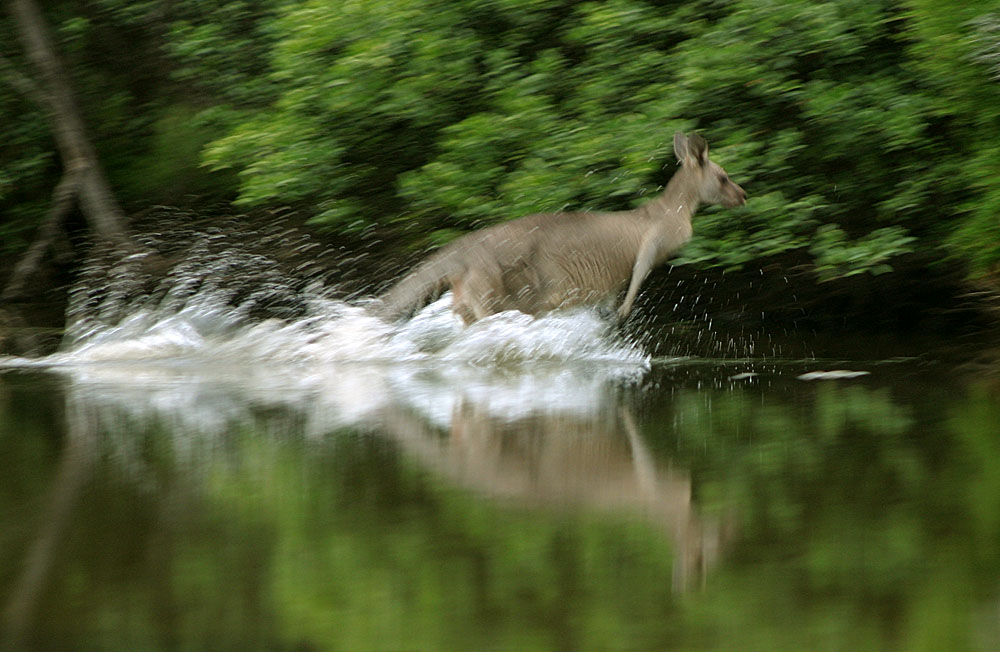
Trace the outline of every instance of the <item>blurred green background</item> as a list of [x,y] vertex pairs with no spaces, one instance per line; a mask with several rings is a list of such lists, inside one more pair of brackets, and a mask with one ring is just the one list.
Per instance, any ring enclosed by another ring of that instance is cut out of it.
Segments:
[[[918,261],[916,270],[948,270],[980,285],[994,285],[1000,257],[1000,1],[734,0],[576,2],[565,0],[226,0],[218,1],[50,0],[43,7],[113,186],[130,213],[161,203],[198,210],[231,202],[241,211],[288,206],[319,229],[343,236],[374,233],[413,251],[482,225],[535,212],[573,208],[624,209],[642,202],[667,181],[675,165],[670,141],[674,130],[700,130],[713,146],[713,156],[748,190],[751,200],[744,212],[708,211],[696,221],[696,239],[682,252],[680,263],[732,269],[791,254],[812,281],[891,272],[902,255]],[[41,110],[6,84],[0,95],[0,215],[4,256],[23,250],[48,205],[61,166]],[[10,16],[0,17],[0,50],[9,63],[0,80],[18,68],[29,71]]]

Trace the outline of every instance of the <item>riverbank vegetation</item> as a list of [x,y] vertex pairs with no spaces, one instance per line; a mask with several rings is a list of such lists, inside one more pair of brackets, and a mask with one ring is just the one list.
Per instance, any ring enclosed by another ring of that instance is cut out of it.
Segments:
[[[975,290],[997,293],[1000,284],[1000,1],[908,0],[725,0],[573,2],[566,0],[348,0],[76,1],[45,2],[44,15],[110,186],[130,215],[162,204],[191,210],[284,211],[327,237],[385,241],[387,256],[399,261],[472,228],[525,214],[566,208],[624,209],[642,202],[670,178],[674,165],[670,136],[677,130],[698,130],[707,137],[717,158],[747,190],[751,199],[743,211],[708,210],[696,219],[696,237],[677,260],[689,270],[744,273],[781,266],[780,275],[817,295],[854,277],[897,277],[889,285],[946,283],[953,295]],[[5,145],[0,151],[0,236],[5,260],[22,256],[51,210],[52,192],[66,172],[45,113],[22,82],[36,76],[15,19],[0,16],[0,109]],[[70,219],[64,227],[78,246],[83,226]],[[928,302],[943,296],[936,285]]]

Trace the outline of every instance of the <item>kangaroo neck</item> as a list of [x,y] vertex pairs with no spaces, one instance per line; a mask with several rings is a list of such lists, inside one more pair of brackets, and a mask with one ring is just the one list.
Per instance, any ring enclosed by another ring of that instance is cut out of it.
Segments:
[[700,203],[697,189],[689,171],[682,168],[673,175],[668,183],[666,189],[658,196],[637,209],[644,216],[653,220],[678,219],[689,221],[698,208]]

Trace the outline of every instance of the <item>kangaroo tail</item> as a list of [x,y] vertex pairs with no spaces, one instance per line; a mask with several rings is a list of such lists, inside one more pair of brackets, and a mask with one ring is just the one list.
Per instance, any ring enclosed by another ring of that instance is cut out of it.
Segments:
[[457,266],[446,257],[433,256],[399,281],[387,291],[377,298],[377,302],[373,309],[374,314],[385,321],[396,321],[409,316],[441,295],[450,285],[450,276],[457,271]]

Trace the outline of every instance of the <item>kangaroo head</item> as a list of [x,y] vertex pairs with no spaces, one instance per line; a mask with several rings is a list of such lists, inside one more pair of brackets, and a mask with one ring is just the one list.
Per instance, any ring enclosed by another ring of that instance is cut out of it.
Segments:
[[700,203],[717,204],[730,208],[744,205],[746,201],[746,192],[730,179],[723,168],[709,159],[708,144],[702,136],[694,134],[689,137],[677,131],[674,136],[674,151],[685,172],[696,189]]

